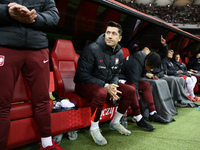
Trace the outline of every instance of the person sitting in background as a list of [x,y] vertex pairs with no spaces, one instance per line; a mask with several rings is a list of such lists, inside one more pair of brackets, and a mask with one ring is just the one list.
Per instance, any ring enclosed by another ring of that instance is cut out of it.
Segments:
[[[148,47],[141,47],[141,51],[139,51],[130,56],[126,57],[123,62],[122,70],[120,76],[120,82],[121,82],[132,85],[134,87],[136,87],[137,96],[138,98],[138,91],[142,91],[143,93],[143,97],[146,103],[150,113],[149,116],[149,120],[151,121],[163,123],[168,123],[168,121],[159,115],[156,111],[152,94],[151,88],[149,83],[144,81],[140,81],[143,75],[144,75],[148,76],[148,72],[146,75],[146,70],[148,71],[152,70],[156,67],[160,67],[161,61],[160,57],[157,53],[151,52],[150,54],[150,51]],[[137,125],[141,127],[146,130],[150,130],[151,128],[150,123],[149,126],[146,122],[141,114],[138,104],[138,107],[137,112],[133,111],[134,117],[135,115]],[[143,125],[145,122],[148,126],[146,127],[142,127],[142,123]],[[134,104],[130,106],[135,108]]]
[[[172,76],[176,76],[184,78],[185,82],[186,82],[186,89],[187,89],[189,94],[191,94],[190,90],[191,91],[193,91],[194,87],[193,83],[197,84],[196,83],[196,82],[194,78],[192,79],[190,79],[188,72],[183,72],[180,68],[175,66],[175,65],[172,61],[173,54],[174,54],[173,50],[170,49],[169,51],[168,49],[168,53],[167,57],[162,60],[162,66],[163,64],[164,73],[165,71],[167,75]],[[186,96],[189,96],[190,100],[192,98],[194,98],[188,95]],[[196,100],[198,100],[198,97],[196,97]],[[188,83],[189,85],[188,87],[187,85]],[[187,91],[186,92],[187,94]]]
[[[153,71],[148,71],[148,76],[143,77],[141,80],[142,81],[146,81],[150,83],[155,106],[158,113],[160,115],[169,122],[176,120],[172,117],[178,113],[174,105],[174,102],[171,95],[167,81],[160,79],[151,72]],[[159,51],[159,54],[161,58],[164,58],[167,54],[168,50],[166,42],[166,41],[161,34],[161,41],[160,41],[163,46],[162,47]],[[148,116],[147,114],[148,110],[145,110],[144,108],[144,116]],[[158,71],[160,71],[160,68],[156,67],[158,68],[154,68],[153,72],[157,70]],[[144,49],[144,51],[147,55],[150,51],[146,51]],[[155,80],[152,80],[153,79]]]
[[189,62],[188,66],[188,70],[194,73],[197,73],[197,71],[200,71],[200,53],[197,53],[196,56],[197,57],[193,59]]
[[[163,96],[164,103],[168,102],[168,104],[166,104],[168,109],[168,112],[173,115],[177,114],[177,112],[170,102],[165,100],[164,99],[170,99],[170,96],[173,100],[175,105],[179,107],[194,107],[196,106],[187,95],[186,88],[186,83],[184,79],[179,77],[173,76],[168,76],[167,74],[167,70],[165,69],[164,71],[163,66],[161,63],[161,68],[156,68],[152,71],[150,72],[152,75],[152,79],[154,80],[144,79],[142,79],[146,81],[146,80],[151,83],[151,85],[157,88],[157,93],[153,92],[153,96],[162,98]],[[166,58],[168,54],[168,47],[165,39],[161,38],[161,42],[163,45],[159,51],[160,52],[158,52],[161,57],[162,60],[165,59],[169,60]],[[161,88],[164,88],[165,85],[165,92],[159,92],[160,87]],[[169,88],[167,88],[166,83],[167,81],[168,87]],[[166,90],[169,89],[170,93]],[[162,81],[162,86],[161,84]],[[155,85],[156,83],[156,87]]]
[[183,77],[185,79],[186,83],[187,94],[189,98],[193,101],[200,101],[200,97],[195,96],[194,93],[194,88],[197,82],[197,78],[195,76],[191,76],[192,71],[191,73],[191,71],[187,71],[187,67],[182,63],[178,62],[180,61],[180,55],[178,54],[174,54],[174,58],[173,62],[174,66],[177,71],[180,70],[181,70],[180,72],[185,74],[180,76],[181,77]]

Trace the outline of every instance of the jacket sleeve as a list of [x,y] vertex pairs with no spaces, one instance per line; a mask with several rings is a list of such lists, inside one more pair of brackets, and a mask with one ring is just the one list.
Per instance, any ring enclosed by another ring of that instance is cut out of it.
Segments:
[[9,4],[1,4],[1,1],[0,3],[0,15],[1,13],[0,18],[0,26],[3,26],[11,24],[12,22],[8,12],[8,6],[7,5]]
[[82,82],[83,83],[91,83],[104,87],[105,83],[103,80],[99,79],[92,75],[93,70],[95,66],[95,58],[90,47],[85,47],[83,50],[78,62],[78,66],[76,74],[77,74],[78,80]]
[[54,0],[46,0],[46,3],[44,3],[43,8],[44,9],[40,12],[36,12],[36,16],[37,15],[35,23],[33,23],[33,27],[36,28],[40,29],[44,29],[48,26],[53,26],[57,25],[58,22],[60,18],[59,15],[58,11],[55,4]]
[[168,52],[168,45],[166,44],[162,46],[162,49],[161,47],[158,53],[160,55],[161,59],[165,58],[167,56]]
[[195,57],[195,59],[191,60],[188,65],[188,70],[193,69],[193,64],[195,63],[196,59]]

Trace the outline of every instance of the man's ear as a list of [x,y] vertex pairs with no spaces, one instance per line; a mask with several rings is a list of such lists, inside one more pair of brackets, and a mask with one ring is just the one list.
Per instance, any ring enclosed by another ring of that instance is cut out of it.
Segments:
[[122,37],[121,35],[118,42],[120,42],[122,38]]

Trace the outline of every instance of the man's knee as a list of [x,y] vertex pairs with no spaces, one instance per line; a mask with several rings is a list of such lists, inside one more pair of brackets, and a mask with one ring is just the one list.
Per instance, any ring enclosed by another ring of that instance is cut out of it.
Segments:
[[106,100],[108,92],[107,91],[103,86],[102,88],[94,89],[95,93],[94,94],[94,98],[103,99],[101,100]]

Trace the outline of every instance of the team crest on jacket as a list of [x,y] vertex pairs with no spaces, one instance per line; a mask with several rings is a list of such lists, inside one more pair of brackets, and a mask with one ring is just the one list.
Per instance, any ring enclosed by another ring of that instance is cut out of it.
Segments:
[[115,64],[118,64],[119,62],[119,58],[116,58],[115,60]]
[[4,64],[5,56],[1,55],[0,56],[0,66],[3,66]]

